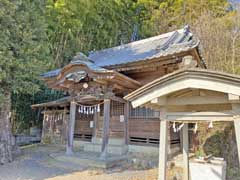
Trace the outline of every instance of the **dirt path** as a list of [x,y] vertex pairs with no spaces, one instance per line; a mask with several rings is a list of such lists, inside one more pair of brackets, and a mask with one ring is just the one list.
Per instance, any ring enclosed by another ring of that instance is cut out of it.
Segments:
[[105,172],[98,170],[88,170],[84,167],[77,167],[69,164],[58,162],[49,157],[50,153],[61,151],[63,147],[38,145],[22,149],[22,155],[17,158],[13,163],[10,163],[0,167],[0,180],[152,180],[156,179],[157,170],[139,171],[133,171],[127,170],[123,171],[120,169],[113,169],[109,171]]

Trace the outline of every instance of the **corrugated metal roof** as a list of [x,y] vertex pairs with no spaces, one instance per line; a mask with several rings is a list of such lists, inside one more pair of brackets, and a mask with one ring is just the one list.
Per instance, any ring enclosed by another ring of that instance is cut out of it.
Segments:
[[[106,66],[125,64],[134,62],[143,61],[150,59],[171,55],[182,52],[187,51],[194,48],[198,46],[199,40],[195,37],[193,35],[189,30],[188,25],[182,29],[153,37],[133,42],[115,47],[101,50],[93,52],[90,52],[89,56],[87,57],[81,53],[74,57],[72,63],[82,63],[87,65],[90,69],[100,71],[104,71],[107,70],[101,67],[108,67]],[[56,76],[60,73],[61,69],[50,71],[46,73],[42,74],[42,77],[47,78]]]

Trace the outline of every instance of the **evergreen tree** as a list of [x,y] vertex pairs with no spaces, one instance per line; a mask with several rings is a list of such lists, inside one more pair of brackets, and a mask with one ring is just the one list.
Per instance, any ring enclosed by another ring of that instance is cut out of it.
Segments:
[[23,1],[17,0],[1,0],[0,3],[0,104],[0,163],[4,163],[12,160],[12,148],[13,144],[10,121],[11,113],[11,97],[12,93],[33,93],[38,90],[37,77],[42,70],[46,67],[49,52],[48,48],[46,32],[46,27],[43,15],[43,1],[35,1],[27,0]]

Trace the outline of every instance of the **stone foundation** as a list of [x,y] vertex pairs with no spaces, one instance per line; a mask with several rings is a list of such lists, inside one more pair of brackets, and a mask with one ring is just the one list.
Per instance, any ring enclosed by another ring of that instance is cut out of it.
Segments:
[[[110,140],[109,138],[108,148],[107,146],[107,151],[109,154],[118,155],[123,155],[127,153],[128,151],[128,147],[129,146],[125,145],[125,141],[122,139],[115,139],[111,138]],[[100,138],[92,138],[92,142],[86,143],[84,145],[84,151],[87,152],[101,152],[102,143],[102,139]]]

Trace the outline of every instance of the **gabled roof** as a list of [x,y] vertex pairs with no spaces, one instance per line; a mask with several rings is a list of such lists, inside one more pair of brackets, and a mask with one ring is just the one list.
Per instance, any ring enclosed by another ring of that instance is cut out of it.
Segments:
[[197,38],[193,36],[189,29],[189,26],[185,26],[184,28],[179,30],[160,35],[153,37],[137,41],[122,45],[115,47],[94,52],[90,52],[89,58],[98,66],[105,67],[113,65],[125,64],[135,62],[142,61],[150,59],[162,57],[190,50],[198,46],[199,42]]
[[214,91],[229,94],[240,96],[240,76],[221,72],[206,70],[204,69],[195,68],[191,69],[182,69],[166,75],[155,80],[143,86],[131,93],[123,98],[132,102],[133,107],[141,106],[150,102],[154,99],[161,97],[166,96],[174,92],[180,91],[186,89],[201,89]]
[[82,53],[78,53],[77,55],[73,57],[72,61],[66,66],[64,68],[58,69],[51,71],[45,73],[41,75],[44,78],[49,78],[57,76],[62,72],[62,70],[68,66],[80,65],[81,64],[86,66],[93,71],[98,72],[104,72],[108,70],[106,69],[105,69],[96,65],[95,63],[88,58]]
[[90,78],[91,79],[87,81],[91,81],[102,85],[110,84],[112,85],[114,89],[128,89],[132,90],[137,88],[141,86],[141,83],[129,77],[114,70],[109,70],[95,65],[94,62],[87,58],[84,54],[80,53],[73,58],[73,59],[70,63],[59,70],[49,72],[43,75],[45,81],[49,88],[50,87],[56,89],[68,89],[75,85],[77,83],[83,83],[83,81],[82,80]]
[[[90,68],[97,70],[103,68],[109,69],[107,67],[118,65],[126,65],[130,63],[133,63],[168,56],[188,51],[198,47],[200,41],[189,31],[189,26],[185,26],[184,28],[171,32],[149,38],[133,42],[115,47],[101,50],[97,51],[92,51],[87,58],[89,61],[81,62],[86,64]],[[42,74],[42,78],[50,78],[56,76],[58,76],[62,69],[58,69]],[[205,64],[202,59],[202,64],[206,65]]]

